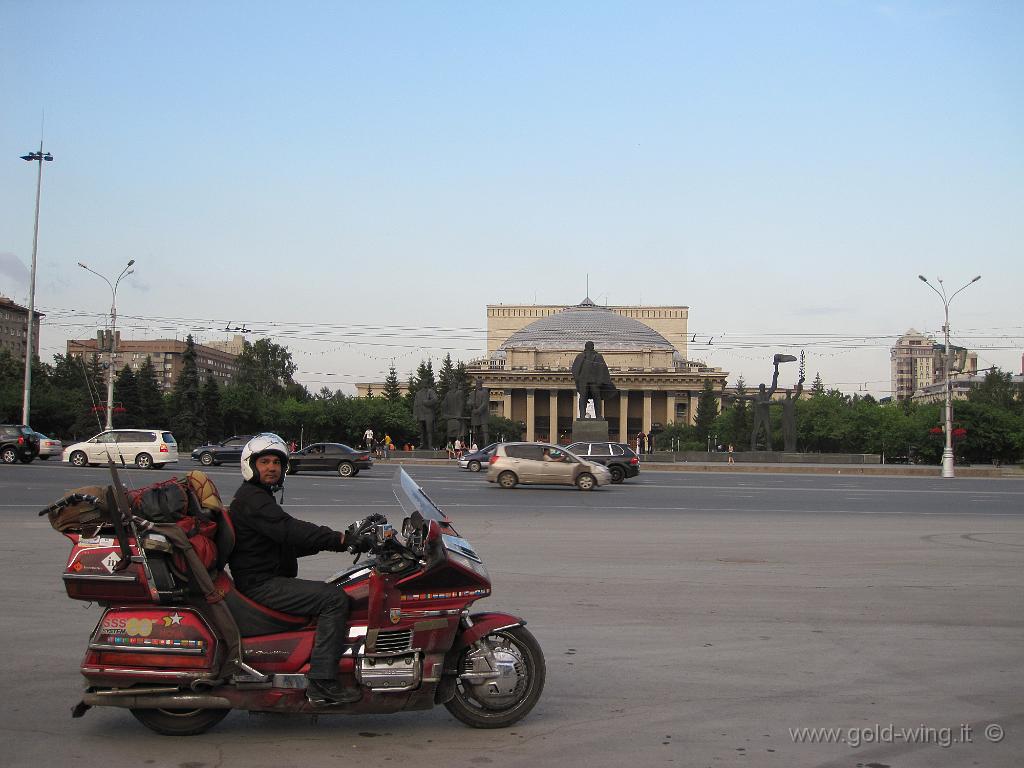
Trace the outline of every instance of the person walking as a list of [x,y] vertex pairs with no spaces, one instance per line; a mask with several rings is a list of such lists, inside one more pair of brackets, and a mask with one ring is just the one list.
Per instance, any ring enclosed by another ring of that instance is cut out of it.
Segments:
[[734,455],[734,449],[733,444],[730,443],[727,450],[728,454],[728,464],[735,464]]

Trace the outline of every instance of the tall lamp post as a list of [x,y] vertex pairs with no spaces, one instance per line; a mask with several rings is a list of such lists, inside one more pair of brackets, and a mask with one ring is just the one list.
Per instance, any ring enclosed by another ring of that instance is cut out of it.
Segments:
[[924,275],[919,275],[919,279],[927,285],[939,296],[944,306],[945,320],[943,328],[945,340],[945,443],[942,461],[942,478],[955,478],[952,438],[952,382],[949,313],[949,306],[955,296],[967,287],[981,279],[980,274],[947,297],[942,278],[937,278],[940,288],[933,286]]
[[41,178],[43,161],[53,161],[53,156],[48,152],[43,154],[43,145],[41,140],[39,152],[32,152],[20,157],[26,161],[38,161],[37,185],[31,267],[26,355],[25,364],[22,424],[30,425],[31,373],[33,351],[34,323],[34,300],[36,276],[37,254],[41,189]]
[[136,260],[131,259],[113,283],[103,275],[90,268],[83,263],[78,262],[78,266],[96,275],[105,281],[111,289],[112,299],[110,312],[111,318],[111,326],[109,347],[106,416],[106,430],[113,429],[112,415],[113,411],[114,369],[114,355],[116,347],[116,292],[121,279],[135,272],[131,268]]

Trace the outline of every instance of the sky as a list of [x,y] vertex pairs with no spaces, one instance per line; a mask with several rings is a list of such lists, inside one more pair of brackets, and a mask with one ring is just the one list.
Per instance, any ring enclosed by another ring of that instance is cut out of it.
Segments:
[[36,292],[44,360],[65,349],[65,339],[91,337],[110,309],[111,289],[80,262],[113,280],[131,258],[136,271],[119,283],[116,304],[122,338],[228,339],[231,326],[289,347],[303,384],[352,392],[355,381],[382,381],[392,361],[403,380],[422,359],[475,359],[484,353],[487,303],[576,304],[588,293],[596,303],[689,306],[690,356],[751,382],[768,381],[774,353],[806,354],[807,375],[849,393],[889,394],[889,346],[910,327],[942,337],[943,303],[917,276],[942,279],[951,292],[982,274],[949,305],[953,341],[978,351],[980,364],[1020,373],[1024,342],[1020,297],[1024,279],[1024,3],[971,1],[553,2],[61,2],[0,0],[0,238],[0,293],[27,305],[37,167],[18,158],[43,144],[56,158],[43,169]]

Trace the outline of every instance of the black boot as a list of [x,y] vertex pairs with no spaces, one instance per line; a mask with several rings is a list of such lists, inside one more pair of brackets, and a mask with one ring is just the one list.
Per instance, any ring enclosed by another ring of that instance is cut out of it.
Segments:
[[362,692],[360,688],[343,686],[337,679],[323,679],[307,678],[307,699],[312,703],[318,705],[345,704],[358,702],[362,697]]

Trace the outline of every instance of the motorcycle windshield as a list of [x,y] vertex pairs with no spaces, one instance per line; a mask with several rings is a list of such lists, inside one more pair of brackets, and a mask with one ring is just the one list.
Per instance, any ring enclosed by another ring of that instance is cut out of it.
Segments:
[[406,516],[412,517],[417,511],[424,521],[434,520],[447,526],[451,523],[441,509],[434,503],[420,486],[400,467],[395,477],[394,490],[395,495]]

